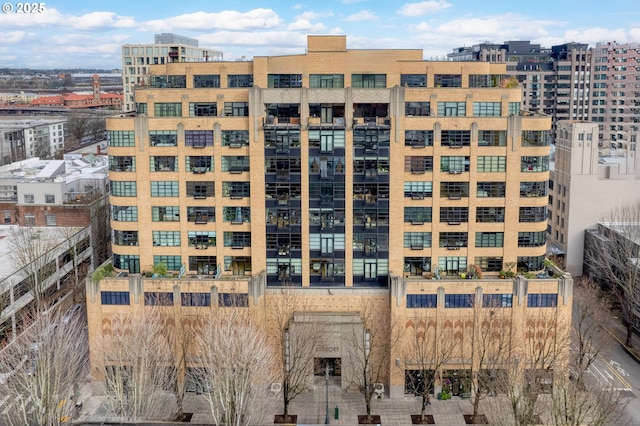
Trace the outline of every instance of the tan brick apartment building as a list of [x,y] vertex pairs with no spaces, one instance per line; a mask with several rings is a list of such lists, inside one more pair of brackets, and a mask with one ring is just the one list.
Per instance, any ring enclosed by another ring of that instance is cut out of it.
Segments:
[[[422,50],[349,50],[344,36],[309,36],[306,54],[256,58],[249,62],[175,63],[150,67],[155,81],[165,80],[170,88],[150,87],[135,91],[136,112],[108,119],[114,268],[130,273],[127,278],[108,279],[89,286],[88,309],[91,335],[100,337],[105,318],[127,309],[143,308],[145,291],[172,293],[177,305],[184,293],[204,293],[212,305],[224,304],[221,293],[247,293],[247,305],[269,324],[269,301],[284,286],[292,286],[309,300],[309,310],[324,313],[322,321],[338,325],[347,314],[357,314],[362,302],[378,305],[381,321],[401,324],[419,308],[433,307],[445,320],[475,314],[486,294],[496,294],[519,322],[543,309],[570,315],[571,279],[533,279],[544,268],[550,117],[520,112],[521,90],[504,87],[505,64],[424,61]],[[405,370],[412,370],[401,344],[390,352],[386,383],[395,397],[403,395]],[[138,276],[162,261],[182,278],[155,280]],[[498,272],[509,269],[528,275],[501,281]],[[474,264],[483,271],[483,279],[460,279],[475,270]],[[93,353],[94,371],[105,371]]]

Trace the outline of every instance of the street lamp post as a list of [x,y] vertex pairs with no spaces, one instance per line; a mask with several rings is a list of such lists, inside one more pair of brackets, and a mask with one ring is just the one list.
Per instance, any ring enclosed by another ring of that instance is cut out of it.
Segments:
[[325,388],[326,392],[326,409],[325,424],[330,424],[329,415],[328,395],[329,377],[329,366],[328,361],[326,361],[325,366],[325,380],[326,384]]

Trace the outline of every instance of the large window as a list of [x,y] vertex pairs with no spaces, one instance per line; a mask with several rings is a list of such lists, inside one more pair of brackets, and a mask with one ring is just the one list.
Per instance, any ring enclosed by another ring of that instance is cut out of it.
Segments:
[[224,246],[227,247],[237,248],[250,247],[251,245],[251,232],[243,232],[233,231],[231,232],[224,232]]
[[445,294],[445,308],[471,308],[474,306],[475,296],[474,294]]
[[179,193],[178,182],[176,181],[152,181],[150,184],[152,197],[178,197]]
[[352,74],[351,79],[351,86],[354,88],[386,88],[386,74]]
[[155,117],[182,117],[182,103],[155,103],[154,106]]
[[[290,127],[282,128],[270,129],[264,130],[265,147],[276,148],[276,153],[287,153],[292,149],[300,147],[300,131],[298,126],[294,128]],[[334,146],[334,132],[324,132],[321,138],[321,131],[317,130],[309,130],[309,146],[318,146],[322,139],[323,145],[323,150],[333,151]],[[337,136],[341,135],[342,147],[344,147],[344,130],[335,133]]]
[[430,109],[430,102],[405,102],[405,116],[431,116]]
[[115,245],[128,246],[138,246],[138,231],[129,231],[113,230],[113,242]]
[[163,263],[167,266],[167,270],[176,271],[180,270],[182,263],[181,256],[177,255],[153,255],[154,265],[158,265],[158,264]]
[[208,181],[186,181],[186,193],[188,197],[192,197],[196,199],[203,199],[215,196],[214,186],[214,182]]
[[520,197],[543,197],[547,196],[547,181],[543,181],[539,182],[520,182]]
[[468,207],[440,207],[440,223],[458,224],[468,222]]
[[466,198],[469,196],[469,182],[441,182],[440,187],[440,198],[448,198],[453,200],[457,199]]
[[102,305],[130,305],[130,292],[114,291],[101,291],[101,301]]
[[298,88],[302,87],[302,74],[268,74],[268,88]]
[[556,307],[557,303],[558,295],[556,294],[528,294],[527,301],[527,307]]
[[189,105],[190,117],[205,116],[217,116],[217,103],[190,103]]
[[218,270],[217,260],[216,256],[189,256],[188,260],[189,264],[189,270],[193,271],[197,271],[198,274],[211,275],[215,274]]
[[216,247],[216,231],[188,231],[188,247],[195,247],[198,249],[205,249],[209,247]]
[[131,273],[140,273],[140,264],[139,255],[122,255],[114,253],[113,256],[113,264],[114,268],[118,269],[127,270]]
[[154,246],[180,246],[180,231],[152,231],[153,243]]
[[239,199],[243,198],[250,197],[250,182],[226,182],[225,180],[222,184],[223,197],[228,197],[232,199]]
[[138,215],[137,206],[119,206],[111,205],[111,219],[115,221],[130,222],[138,222]]
[[518,247],[538,247],[546,245],[546,231],[533,232],[530,231],[518,232]]
[[152,75],[150,85],[154,88],[186,88],[186,75]]
[[435,308],[437,305],[437,294],[407,294],[406,299],[406,308]]
[[213,146],[214,138],[214,132],[211,130],[185,130],[185,146],[189,147],[198,148],[202,148],[209,147]]
[[439,247],[444,248],[452,249],[456,249],[468,246],[468,234],[465,232],[440,232],[439,237]]
[[209,156],[185,156],[186,166],[186,171],[191,172],[195,174],[200,174],[213,171],[213,157]]
[[253,87],[253,75],[249,74],[231,74],[227,76],[227,86],[230,88],[238,88]]
[[107,131],[108,144],[109,146],[122,147],[131,147],[135,146],[135,131]]
[[448,87],[462,87],[462,75],[458,74],[434,74],[434,85],[436,88],[443,87],[443,88]]
[[422,148],[428,146],[433,146],[433,130],[405,130],[405,146],[410,146],[416,148]]
[[400,83],[401,87],[426,87],[427,83],[427,74],[401,74]]
[[507,132],[503,130],[478,130],[478,146],[506,146]]
[[179,206],[152,206],[152,221],[157,222],[180,222]]
[[188,292],[190,293],[181,293],[181,306],[198,307],[204,307],[211,306],[211,293],[194,293]]
[[499,87],[504,77],[505,76],[500,75],[470,74],[469,77],[469,87],[476,88]]
[[501,102],[473,102],[473,115],[483,117],[499,117],[501,114]]
[[459,148],[465,146],[469,146],[471,138],[471,132],[467,130],[441,130],[441,146],[447,146],[451,148]]
[[222,172],[239,173],[246,172],[250,171],[250,161],[248,156],[222,156]]
[[211,222],[215,222],[215,207],[187,207],[187,221],[192,222],[198,224],[205,224]]
[[442,172],[448,172],[451,174],[459,174],[463,172],[469,172],[470,168],[470,157],[466,156],[442,156],[440,163]]
[[477,162],[478,172],[506,172],[506,156],[478,156]]
[[438,102],[438,116],[466,116],[466,102]]
[[407,223],[417,224],[430,223],[432,220],[432,207],[404,207],[404,222]]
[[149,138],[150,146],[155,147],[162,147],[177,146],[177,132],[170,130],[153,130],[149,132]]
[[222,146],[233,147],[235,148],[249,145],[249,130],[224,130],[221,132],[222,140]]
[[501,181],[497,182],[477,182],[477,197],[482,198],[504,198],[506,193],[506,183]]
[[545,172],[549,170],[549,156],[521,156],[521,172]]
[[225,206],[223,209],[223,221],[237,224],[241,223],[250,222],[251,220],[250,207],[241,207],[237,206],[233,207]]
[[476,222],[483,223],[503,223],[505,214],[505,207],[476,207]]
[[224,107],[224,112],[225,116],[248,117],[249,115],[249,109],[248,102],[225,102]]
[[503,247],[504,236],[504,232],[476,232],[475,241],[475,247]]
[[158,172],[169,171],[173,172],[178,171],[177,156],[150,156],[150,172]]
[[484,271],[488,271],[497,272],[502,270],[503,264],[503,257],[498,257],[478,256],[480,257],[475,257],[474,264],[480,267]]
[[193,88],[220,88],[220,75],[193,75]]
[[432,241],[432,236],[431,232],[404,232],[404,248],[410,248],[414,250],[419,250],[431,247]]
[[513,305],[513,294],[483,294],[483,301],[482,306],[485,308],[512,307]]
[[410,172],[414,174],[422,174],[433,171],[433,156],[405,156],[404,168],[405,172]]
[[432,182],[418,181],[416,182],[404,182],[404,196],[408,198],[416,199],[417,200],[427,198],[431,198],[433,189],[432,188]]
[[135,163],[135,156],[109,156],[109,171],[122,172],[131,172],[136,170]]
[[544,265],[545,255],[538,256],[518,256],[517,261],[517,268],[519,272],[535,271],[539,271],[543,269]]
[[134,181],[110,181],[110,192],[112,196],[127,197],[137,197],[137,183]]
[[344,74],[311,74],[309,82],[310,88],[344,88]]
[[549,131],[537,131],[530,130],[526,131],[522,131],[522,147],[533,147],[548,146],[550,142]]
[[547,217],[547,209],[546,205],[541,207],[519,207],[519,222],[542,222],[546,221]]

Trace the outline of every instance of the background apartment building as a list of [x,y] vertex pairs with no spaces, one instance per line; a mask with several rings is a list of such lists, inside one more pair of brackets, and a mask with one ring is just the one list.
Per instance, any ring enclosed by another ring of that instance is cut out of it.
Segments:
[[196,39],[169,33],[155,34],[155,44],[128,44],[122,46],[122,82],[124,98],[123,111],[135,111],[134,94],[134,86],[139,85],[150,84],[154,81],[149,75],[150,65],[166,64],[178,62],[199,62],[220,61],[224,58],[222,52],[211,49],[199,47]]
[[507,64],[507,74],[517,78],[523,91],[523,108],[533,112],[541,112],[552,117],[552,142],[556,139],[557,122],[561,120],[588,120],[591,116],[590,93],[595,60],[594,49],[585,44],[570,43],[544,48],[537,44],[532,44],[528,41],[508,41],[502,44],[484,43],[468,47],[457,48],[447,57],[452,60],[500,62]]
[[17,119],[13,117],[1,117],[0,122],[0,165],[6,165],[33,157],[50,158],[64,149],[65,138],[67,134],[67,119],[62,117],[56,118],[39,118]]
[[599,123],[568,121],[558,122],[558,136],[555,147],[555,155],[552,155],[549,191],[549,226],[548,231],[549,253],[566,255],[566,271],[579,277],[583,272],[584,234],[586,229],[594,228],[614,207],[633,202],[638,199],[640,192],[638,158],[628,145],[623,148],[615,149],[598,147]]
[[[214,306],[228,307],[228,295],[240,294],[238,308],[250,308],[271,325],[270,306],[287,285],[305,298],[305,306],[337,334],[330,354],[318,346],[315,356],[321,361],[348,364],[347,345],[340,333],[347,316],[364,328],[359,308],[373,305],[382,323],[402,324],[423,308],[438,308],[449,319],[471,316],[498,300],[519,322],[546,309],[564,316],[571,307],[571,277],[551,278],[544,272],[549,170],[549,117],[520,110],[522,91],[504,87],[506,65],[490,63],[424,62],[422,50],[349,50],[344,36],[309,36],[306,54],[277,57],[257,57],[251,62],[173,63],[151,67],[153,79],[172,83],[135,89],[136,112],[108,118],[110,187],[113,265],[124,276],[92,283],[87,288],[90,335],[101,338],[105,319],[153,303],[161,292],[175,306],[194,306],[194,312],[209,312]],[[405,394],[407,371],[415,369],[399,347],[389,354],[397,368],[385,367],[385,383],[395,398]],[[173,278],[161,280],[145,278],[160,263],[167,264]],[[105,358],[92,350],[93,377],[103,379]],[[451,379],[463,368],[462,355],[449,366]],[[524,274],[514,280],[500,280],[501,270]]]

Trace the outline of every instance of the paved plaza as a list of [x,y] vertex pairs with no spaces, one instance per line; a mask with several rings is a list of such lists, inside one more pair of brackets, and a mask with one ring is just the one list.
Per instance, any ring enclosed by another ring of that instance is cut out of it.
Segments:
[[[325,424],[326,410],[326,391],[324,378],[316,377],[314,389],[300,395],[291,404],[290,413],[298,416],[297,425],[316,425]],[[329,389],[329,415],[330,425],[357,425],[357,416],[365,413],[364,397],[359,393],[342,391],[337,384],[330,384]],[[400,399],[390,399],[386,396],[381,399],[372,399],[372,414],[380,415],[382,425],[411,425],[411,414],[420,414],[420,398],[408,396]],[[467,399],[454,397],[446,401],[432,400],[431,405],[427,407],[427,414],[432,414],[437,425],[465,425],[463,414],[470,414],[472,410],[471,402]],[[95,396],[101,392],[96,389],[90,389],[91,385],[87,384],[85,390],[86,396],[91,392],[94,396],[84,398],[82,411],[78,420],[85,423],[100,424],[107,420],[106,400],[104,396]],[[205,425],[213,424],[206,402],[201,395],[189,394],[185,400],[185,412],[193,412],[190,424]],[[280,396],[271,396],[266,403],[265,409],[261,410],[262,414],[254,420],[253,425],[273,425],[274,415],[282,413],[282,402]],[[335,408],[337,404],[340,418],[335,419]]]

